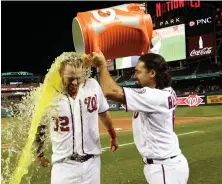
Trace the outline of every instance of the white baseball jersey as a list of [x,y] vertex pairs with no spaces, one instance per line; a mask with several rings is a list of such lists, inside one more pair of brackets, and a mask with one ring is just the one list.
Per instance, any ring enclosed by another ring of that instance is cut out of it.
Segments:
[[78,93],[76,99],[74,100],[70,97],[66,95],[62,95],[58,102],[58,118],[51,121],[50,126],[50,134],[52,145],[52,152],[53,150],[52,159],[52,163],[67,157],[73,154],[74,152],[80,155],[90,154],[99,155],[101,152],[100,138],[99,134],[98,121],[98,114],[106,111],[110,108],[104,96],[100,86],[95,79],[87,79],[85,86],[80,85]]
[[127,88],[123,88],[125,93],[126,101],[126,110],[134,112],[133,123],[133,127],[134,141],[139,152],[144,157],[155,159],[163,159],[168,158],[172,156],[179,155],[181,152],[179,145],[177,136],[174,132],[174,114],[176,106],[176,95],[174,91],[171,87],[162,90],[154,89],[147,87],[139,89]]
[[150,49],[152,53],[159,54],[159,51],[161,47],[161,41],[160,40],[152,47],[154,48]]

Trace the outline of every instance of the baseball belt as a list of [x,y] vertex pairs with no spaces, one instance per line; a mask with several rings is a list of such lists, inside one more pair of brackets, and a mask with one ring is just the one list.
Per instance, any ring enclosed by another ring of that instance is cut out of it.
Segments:
[[89,160],[89,159],[94,157],[96,155],[88,154],[83,156],[81,155],[75,154],[68,157],[70,160],[78,161],[76,162],[81,162],[81,163],[86,161]]
[[144,164],[154,164],[154,160],[159,161],[163,161],[170,158],[170,159],[172,159],[176,157],[178,155],[170,157],[169,158],[161,159],[151,159],[147,158],[143,159]]

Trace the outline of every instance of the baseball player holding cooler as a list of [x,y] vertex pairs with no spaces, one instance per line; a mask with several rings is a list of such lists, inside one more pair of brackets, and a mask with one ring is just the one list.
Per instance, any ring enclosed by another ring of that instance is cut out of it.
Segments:
[[120,102],[126,105],[126,110],[134,112],[133,119],[133,131],[134,141],[138,150],[140,153],[145,164],[144,169],[144,174],[148,183],[151,184],[186,184],[188,180],[189,172],[188,164],[179,147],[178,137],[174,132],[174,117],[175,109],[177,105],[176,100],[176,95],[174,91],[171,87],[171,79],[167,71],[167,65],[163,57],[157,54],[150,53],[141,56],[135,68],[135,72],[134,77],[141,88],[120,88],[110,76],[106,68],[106,64],[105,59],[102,53],[92,53],[91,65],[99,67],[100,73],[100,84],[106,97],[113,100]]
[[[109,133],[111,137],[111,146],[110,150],[113,152],[118,148],[117,143],[116,134],[113,127],[110,115],[108,111],[109,107],[107,102],[97,81],[93,79],[84,79],[84,71],[82,58],[78,54],[68,53],[63,62],[62,60],[60,71],[64,88],[64,92],[58,92],[58,96],[56,108],[57,116],[50,120],[50,134],[52,146],[52,159],[51,184],[100,184],[100,157],[101,151],[100,138],[98,124],[98,114]],[[43,166],[46,166],[50,163],[43,153],[43,146],[45,137],[44,133],[46,128],[46,124],[43,117],[43,121],[36,136],[38,158]]]

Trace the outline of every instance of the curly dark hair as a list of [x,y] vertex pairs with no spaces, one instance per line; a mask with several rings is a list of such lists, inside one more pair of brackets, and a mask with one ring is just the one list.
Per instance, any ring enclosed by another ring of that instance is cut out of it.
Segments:
[[168,70],[167,72],[168,66],[164,58],[161,56],[157,54],[152,53],[148,53],[143,55],[138,59],[143,62],[146,68],[148,71],[154,69],[156,73],[156,81],[157,85],[156,88],[161,89],[168,87],[170,87],[172,82],[171,77],[168,72]]

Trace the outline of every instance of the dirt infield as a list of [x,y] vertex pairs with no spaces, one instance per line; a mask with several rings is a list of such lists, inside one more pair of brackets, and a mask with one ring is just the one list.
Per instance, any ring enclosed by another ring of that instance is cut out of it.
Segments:
[[[116,130],[117,131],[121,132],[122,131],[128,131],[132,129],[132,118],[128,117],[120,117],[118,118],[113,118],[113,123]],[[221,117],[176,117],[175,119],[175,123],[177,124],[190,123],[194,123],[206,121],[211,120],[217,119],[221,119]],[[100,133],[105,133],[107,132],[103,125],[102,126],[101,121],[99,125],[100,131]]]
[[[132,118],[128,117],[121,117],[117,118],[113,118],[113,123],[115,128],[117,132],[121,132],[128,131],[132,130]],[[190,123],[194,123],[201,122],[205,121],[218,119],[222,119],[222,117],[176,117],[175,122],[177,124]],[[102,126],[101,120],[99,124],[100,133],[103,134],[105,133],[106,134],[107,132],[103,125]],[[7,127],[7,122],[4,121],[0,123],[3,129],[6,125]],[[7,144],[2,144],[2,149],[6,149],[7,148]]]
[[[121,132],[122,131],[128,131],[132,129],[132,118],[128,117],[121,117],[117,118],[113,118],[113,123],[116,130]],[[193,123],[205,121],[217,119],[222,119],[222,117],[176,117],[175,119],[175,123],[178,124],[189,123]],[[100,133],[105,133],[107,132],[105,128],[104,127],[100,121],[99,125]],[[7,124],[8,123],[4,121],[0,123],[3,129]]]

